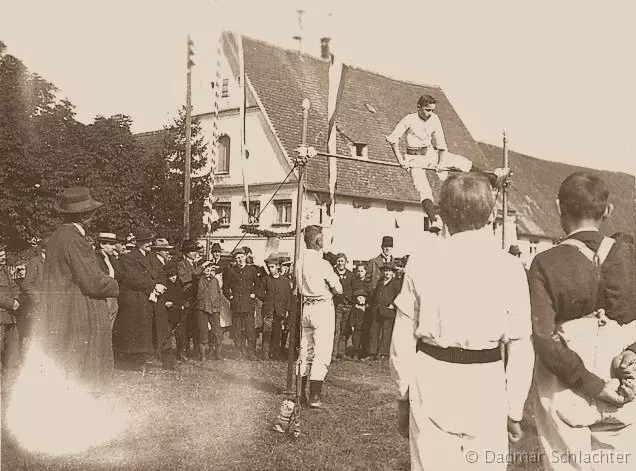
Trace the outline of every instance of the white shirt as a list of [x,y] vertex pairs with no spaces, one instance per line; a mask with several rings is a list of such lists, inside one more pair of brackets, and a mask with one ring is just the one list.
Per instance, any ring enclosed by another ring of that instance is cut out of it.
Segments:
[[78,230],[79,231],[81,235],[85,237],[86,235],[85,229],[80,225],[76,223],[72,223]]
[[532,376],[534,360],[530,338],[532,333],[529,290],[525,270],[520,260],[504,252],[490,229],[457,233],[448,239],[435,239],[422,250],[411,255],[406,266],[402,290],[394,302],[398,309],[391,351],[392,371],[402,397],[406,395],[411,377],[410,370],[417,340],[443,347],[457,347],[476,350],[496,348],[502,343],[521,341],[523,352],[514,356],[510,354],[506,374],[508,378],[508,397],[511,417],[520,419]]
[[339,278],[328,261],[324,260],[321,252],[314,250],[306,250],[302,256],[297,268],[300,282],[299,287],[301,294],[306,297],[313,298],[330,299],[332,295],[331,289],[335,290],[338,294],[342,293],[342,287]]
[[109,277],[114,278],[115,276],[114,268],[111,263],[108,254],[102,250],[102,256],[106,264],[108,269],[108,273]]
[[426,121],[421,118],[417,112],[405,116],[396,126],[392,133],[385,138],[390,144],[397,144],[402,136],[406,134],[407,147],[418,148],[433,146],[436,150],[447,150],[447,147],[441,122],[436,114],[432,114]]

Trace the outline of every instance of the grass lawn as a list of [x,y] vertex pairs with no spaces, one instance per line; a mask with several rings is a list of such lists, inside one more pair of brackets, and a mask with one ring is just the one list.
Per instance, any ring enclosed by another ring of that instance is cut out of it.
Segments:
[[[244,362],[226,360],[218,362],[208,361],[202,364],[191,362],[181,365],[176,373],[153,368],[143,376],[140,372],[116,371],[112,389],[104,400],[124,402],[129,418],[127,428],[113,441],[73,456],[44,456],[27,452],[19,447],[3,427],[1,466],[8,470],[175,470],[179,469],[242,470],[409,470],[408,443],[399,436],[395,427],[396,405],[387,362],[366,362],[340,361],[332,365],[323,392],[326,410],[303,411],[301,418],[301,435],[299,439],[288,438],[269,430],[281,403],[285,380],[286,364],[276,362]],[[537,443],[534,431],[526,427],[526,437],[513,450],[537,451]],[[535,465],[514,464],[510,470],[540,469]],[[7,387],[5,383],[2,397],[7,398]],[[3,399],[3,414],[7,402]]]

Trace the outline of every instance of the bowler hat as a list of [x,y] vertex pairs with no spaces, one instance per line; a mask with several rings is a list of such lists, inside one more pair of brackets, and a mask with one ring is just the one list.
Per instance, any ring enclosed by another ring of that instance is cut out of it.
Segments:
[[393,237],[389,236],[383,236],[382,240],[381,247],[393,247]]
[[517,245],[511,245],[509,249],[509,253],[513,255],[521,255],[522,253],[520,249]]
[[181,245],[181,252],[185,253],[192,252],[197,252],[199,249],[199,247],[195,240],[189,239],[184,239]]
[[65,190],[62,194],[60,200],[54,203],[54,207],[58,212],[65,213],[79,213],[92,211],[102,206],[103,203],[93,200],[91,196],[88,188],[82,187],[73,187]]
[[169,250],[174,248],[174,246],[170,245],[167,239],[163,238],[157,238],[154,242],[151,248],[155,250]]
[[117,238],[116,234],[109,232],[100,232],[98,235],[97,240],[101,242],[113,243],[117,242]]
[[211,252],[221,252],[222,250],[222,249],[219,243],[216,242],[212,244],[211,248]]
[[153,239],[156,236],[150,230],[142,227],[138,228],[134,231],[135,240],[139,243],[146,242],[147,242]]

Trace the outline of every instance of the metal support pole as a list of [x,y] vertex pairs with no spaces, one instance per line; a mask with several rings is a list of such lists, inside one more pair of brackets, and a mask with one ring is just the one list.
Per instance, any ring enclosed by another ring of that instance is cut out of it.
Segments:
[[[286,392],[289,396],[294,394],[293,383],[295,355],[296,351],[296,339],[299,338],[300,320],[302,312],[302,296],[298,287],[299,281],[297,275],[295,278],[295,292],[297,296],[297,302],[295,311],[290,315],[288,360],[286,384]],[[302,211],[304,198],[306,177],[305,172],[305,162],[299,159],[298,168],[298,181],[296,211],[296,228],[295,239],[294,266],[296,269],[300,256],[302,240],[301,234],[302,224]],[[302,133],[302,146],[306,146],[308,119],[308,115],[310,104],[309,99],[304,99],[302,104],[303,110]]]
[[192,42],[188,36],[187,51],[187,76],[186,99],[185,122],[185,159],[184,182],[184,216],[183,220],[184,228],[184,238],[187,239],[190,237],[190,201],[191,179],[191,68],[193,64],[191,60],[192,50],[191,51]]

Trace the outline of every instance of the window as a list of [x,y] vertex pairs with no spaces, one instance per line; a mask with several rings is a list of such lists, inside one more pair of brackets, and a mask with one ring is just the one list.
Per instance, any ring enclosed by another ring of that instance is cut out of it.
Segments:
[[353,207],[359,209],[369,209],[371,205],[369,201],[368,200],[358,199],[354,199],[353,202]]
[[404,210],[404,204],[399,202],[387,201],[386,206],[388,211],[392,211],[401,212]]
[[217,159],[216,165],[215,174],[229,174],[230,158],[230,145],[231,141],[229,136],[224,134],[219,137],[217,141],[218,148]]
[[[259,224],[260,208],[260,201],[256,200],[250,200],[249,210],[249,214],[247,214],[245,219],[248,221],[243,224],[254,225]],[[247,212],[247,202],[243,200],[243,207],[246,214]]]
[[221,93],[221,97],[224,98],[228,98],[229,96],[229,79],[225,78],[223,79],[222,80]]
[[275,201],[274,204],[276,211],[276,215],[275,224],[280,224],[282,225],[291,224],[292,220],[292,200],[282,200],[280,201]]
[[219,222],[221,226],[227,227],[230,225],[231,209],[231,205],[228,201],[228,203],[217,203],[213,205],[213,209],[217,212],[219,218]]
[[350,144],[351,155],[354,157],[368,158],[368,148],[367,144],[361,143],[354,143]]

